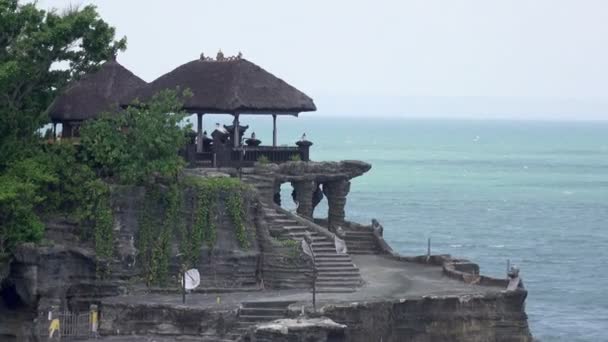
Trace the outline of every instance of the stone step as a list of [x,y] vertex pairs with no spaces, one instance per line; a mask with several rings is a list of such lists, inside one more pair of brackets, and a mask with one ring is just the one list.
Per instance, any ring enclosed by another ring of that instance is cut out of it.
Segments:
[[286,218],[282,219],[284,218],[278,219],[274,219],[273,222],[284,224],[292,225],[291,224],[297,225],[298,222],[296,220],[289,218],[288,219],[286,215]]
[[[312,232],[310,232],[313,242],[318,241],[328,241],[326,237],[322,236],[320,236],[316,233]],[[303,238],[306,234],[306,232],[302,231],[294,231],[288,233],[299,238]]]
[[271,316],[251,315],[253,316],[245,315],[241,315],[237,318],[242,322],[259,322],[272,321],[284,317],[282,316]]
[[283,225],[283,229],[287,230],[287,231],[295,233],[300,231],[307,232],[308,230],[307,226],[295,225],[293,223],[289,225]]
[[329,274],[339,272],[351,272],[351,273],[355,272],[359,275],[359,270],[356,268],[352,266],[342,265],[333,265],[335,266],[331,266],[320,268],[322,267],[317,267],[317,271],[319,275],[324,274]]
[[287,215],[283,214],[284,213],[279,213],[273,210],[274,211],[271,211],[263,210],[265,215],[274,218],[287,218]]
[[316,240],[318,241],[313,241],[312,246],[313,244],[313,248],[316,246],[330,246],[335,247],[335,243],[330,241],[324,240]]
[[294,301],[264,301],[262,302],[242,302],[241,305],[244,308],[283,308],[283,309],[290,305],[294,303]]
[[359,270],[355,267],[351,265],[352,266],[346,267],[342,267],[322,266],[318,266],[317,269],[318,274],[341,274],[345,275],[354,274],[359,275]]
[[345,270],[343,271],[350,270],[357,270],[358,272],[358,268],[356,267],[351,263],[327,263],[319,264],[318,262],[317,266],[317,270],[319,271],[323,270],[324,271],[330,271]]
[[268,316],[283,317],[286,313],[286,312],[285,308],[267,308],[261,307],[263,308],[243,308],[239,310],[239,316]]
[[340,279],[341,280],[330,278],[317,278],[317,286],[320,287],[353,287],[357,286],[361,284],[361,280],[356,278]]
[[356,288],[354,287],[318,287],[316,290],[317,293],[351,293],[356,292]]
[[349,261],[351,260],[350,256],[347,254],[339,254],[335,252],[333,253],[315,253],[315,260],[319,261],[323,260],[336,259],[345,259]]
[[333,278],[331,279],[338,278],[338,279],[345,278],[355,278],[360,279],[360,277],[359,273],[355,270],[348,271],[344,271],[340,270],[341,271],[330,271],[318,272],[318,276],[317,274],[318,279],[326,279]]
[[349,259],[339,258],[325,258],[321,260],[317,259],[315,259],[316,264],[321,266],[325,265],[327,266],[330,264],[352,265],[353,265],[353,263],[349,255]]

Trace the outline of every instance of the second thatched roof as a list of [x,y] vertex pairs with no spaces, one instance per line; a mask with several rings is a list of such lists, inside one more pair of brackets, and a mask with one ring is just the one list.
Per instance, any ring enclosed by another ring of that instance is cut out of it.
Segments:
[[119,101],[135,91],[134,90],[146,84],[147,83],[124,67],[113,58],[101,65],[100,69],[93,73],[85,75],[79,80],[70,85],[54,102],[51,107],[49,113],[51,120],[55,122],[74,121],[82,121],[99,117],[100,114],[106,111],[113,111],[119,109]]
[[301,112],[310,111],[315,111],[316,107],[312,99],[302,92],[253,63],[240,57],[214,60],[202,57],[187,63],[160,77],[147,85],[136,90],[131,98],[136,98],[144,102],[160,91],[167,89],[190,89],[194,95],[185,101],[184,110],[193,113],[220,113],[277,114],[287,114],[296,115]]

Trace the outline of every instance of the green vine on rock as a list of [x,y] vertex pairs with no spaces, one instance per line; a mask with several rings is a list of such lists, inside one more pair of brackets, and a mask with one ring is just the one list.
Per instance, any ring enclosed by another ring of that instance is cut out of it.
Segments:
[[227,198],[226,203],[228,214],[235,228],[235,232],[238,244],[242,248],[246,249],[250,247],[249,239],[245,227],[245,213],[243,205],[242,195],[240,191],[238,192],[232,191],[234,192],[230,192]]
[[169,264],[171,253],[171,240],[173,228],[173,222],[176,222],[178,216],[180,200],[178,200],[176,191],[172,188],[167,191],[161,191],[158,185],[147,186],[143,206],[141,212],[139,228],[138,249],[139,250],[138,259],[143,268],[145,281],[148,286],[155,284],[163,286],[167,284],[168,276]]
[[83,186],[88,189],[87,194],[83,202],[84,204],[80,210],[78,217],[81,222],[87,224],[93,228],[93,237],[95,252],[98,260],[97,267],[97,275],[102,278],[109,276],[109,268],[103,267],[99,261],[106,261],[112,258],[114,253],[113,218],[112,212],[109,186],[101,180],[92,180]]
[[[153,285],[165,286],[167,282],[171,256],[171,248],[174,236],[179,239],[179,250],[183,264],[187,267],[198,267],[201,250],[205,245],[212,251],[217,241],[217,222],[221,201],[232,224],[239,247],[244,248],[250,248],[250,243],[246,225],[246,215],[243,194],[246,189],[239,180],[232,178],[210,178],[188,177],[179,183],[170,184],[166,189],[156,185],[147,187],[140,218],[138,241],[137,245],[139,252],[138,261],[143,269],[145,280],[148,286]],[[188,218],[184,213],[191,213]],[[189,208],[183,206],[188,202]],[[183,200],[188,195],[188,201]]]

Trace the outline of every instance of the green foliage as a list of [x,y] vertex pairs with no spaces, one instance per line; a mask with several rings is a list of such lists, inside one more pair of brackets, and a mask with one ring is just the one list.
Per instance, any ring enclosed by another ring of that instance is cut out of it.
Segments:
[[[88,196],[85,200],[86,214],[87,220],[90,222],[94,232],[94,241],[96,256],[98,260],[108,261],[113,255],[114,247],[113,224],[113,218],[110,203],[110,190],[107,184],[100,180],[93,180],[87,184]],[[108,275],[109,270],[106,268],[101,268],[98,263],[97,271],[99,276],[104,277]]]
[[20,180],[12,175],[2,175],[0,181],[0,255],[7,254],[19,243],[37,241],[42,237],[44,226],[34,211],[36,205],[42,202],[43,199],[38,195],[38,185],[30,182]]
[[108,257],[111,253],[111,245],[112,221],[109,200],[109,190],[107,184],[96,178],[95,174],[89,167],[78,160],[76,148],[72,144],[59,143],[50,146],[30,157],[15,163],[0,176],[0,253],[8,253],[18,244],[24,242],[38,242],[42,236],[44,228],[39,216],[44,213],[61,213],[73,216],[89,229],[83,238],[94,239],[98,253],[102,257]]
[[154,174],[175,177],[184,165],[184,160],[176,153],[186,142],[186,134],[191,127],[181,127],[177,124],[187,115],[181,109],[184,98],[190,96],[190,92],[170,91],[166,90],[158,94],[148,103],[131,106],[119,115],[106,115],[100,119],[88,122],[81,129],[81,141],[88,159],[107,176],[117,176],[120,181],[127,183],[144,183]]
[[301,158],[299,154],[295,154],[297,155],[293,155],[290,157],[290,161],[301,161]]
[[86,6],[81,9],[73,8],[61,13],[44,11],[36,8],[36,3],[21,3],[17,0],[0,0],[0,254],[9,253],[18,243],[40,241],[44,228],[39,216],[45,212],[72,212],[79,208],[94,173],[85,165],[77,162],[74,147],[55,146],[43,151],[38,147],[41,137],[38,131],[42,125],[49,122],[47,111],[54,98],[71,81],[93,70],[120,50],[125,48],[126,40],[115,41],[113,28],[99,18],[94,6]]
[[[29,157],[39,137],[36,130],[49,121],[47,111],[54,97],[71,81],[94,69],[126,46],[126,39],[114,41],[115,30],[99,18],[94,6],[86,6],[81,9],[73,8],[61,13],[44,11],[36,8],[36,2],[20,4],[18,0],[0,0],[0,172],[15,160]],[[54,67],[61,62],[69,67],[63,69]]]
[[291,239],[281,239],[283,240],[279,240],[279,241],[283,247],[289,248],[289,257],[293,259],[295,259],[299,258],[300,254],[301,246],[300,241]]
[[59,181],[52,165],[48,164],[44,155],[39,155],[15,162],[10,168],[6,169],[4,173],[0,175],[0,254],[5,254],[9,252],[18,244],[24,242],[35,242],[42,238],[44,227],[37,214],[37,210],[45,204],[47,199],[45,189]]
[[216,221],[218,206],[217,201],[223,199],[229,217],[235,228],[235,234],[240,247],[243,248],[248,248],[250,244],[245,226],[245,214],[243,202],[243,193],[245,186],[238,179],[232,178],[212,178],[188,177],[183,180],[183,188],[193,188],[196,195],[196,205],[194,209],[195,215],[193,224],[189,233],[189,240],[185,241],[187,253],[186,252],[188,262],[192,266],[196,265],[198,258],[198,254],[204,242],[209,248],[213,248],[217,237],[216,226]]
[[138,257],[141,265],[143,265],[145,280],[148,285],[159,285],[163,286],[167,284],[168,278],[169,265],[171,254],[171,243],[174,231],[183,235],[183,220],[181,216],[182,206],[182,200],[180,190],[176,184],[172,184],[168,190],[163,190],[157,185],[151,185],[146,188],[146,194],[143,207],[141,214],[139,228],[138,247],[139,253]]
[[263,165],[266,165],[270,163],[270,161],[267,156],[263,155],[262,155],[258,157],[257,162]]
[[250,248],[249,238],[247,232],[245,228],[245,211],[243,205],[242,194],[239,192],[233,191],[228,194],[226,201],[226,206],[229,218],[230,218],[234,226],[237,240],[238,243],[241,248]]

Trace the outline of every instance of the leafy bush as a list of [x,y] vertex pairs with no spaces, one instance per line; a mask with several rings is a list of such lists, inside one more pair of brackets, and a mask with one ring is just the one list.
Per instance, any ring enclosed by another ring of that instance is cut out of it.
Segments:
[[189,126],[181,127],[177,124],[187,115],[181,111],[183,99],[191,94],[187,91],[162,91],[146,104],[137,103],[118,115],[106,115],[101,118],[87,123],[81,129],[81,142],[84,148],[86,158],[106,176],[115,176],[120,182],[141,184],[146,182],[150,176],[157,174],[163,176],[176,176],[183,166],[185,161],[178,155],[178,150],[184,146],[186,142],[185,133],[191,130]]

